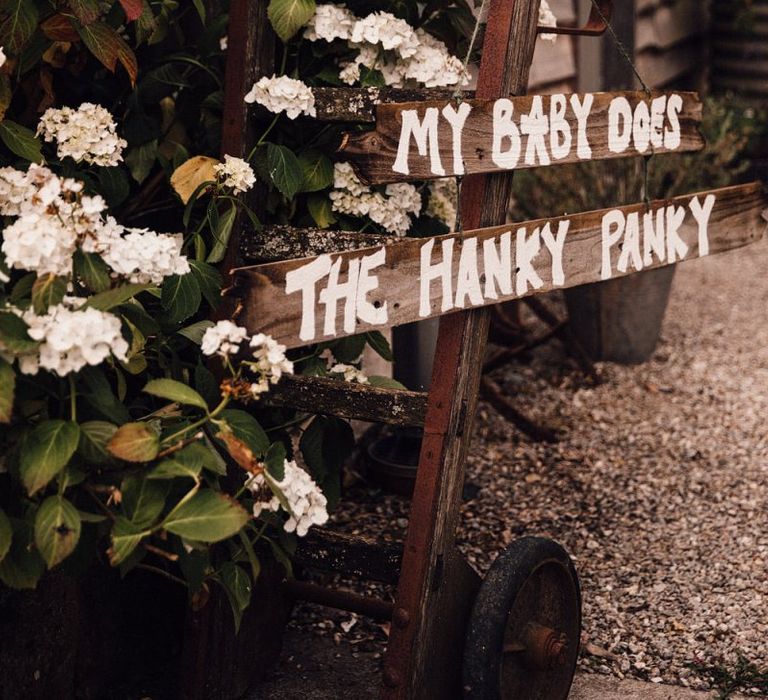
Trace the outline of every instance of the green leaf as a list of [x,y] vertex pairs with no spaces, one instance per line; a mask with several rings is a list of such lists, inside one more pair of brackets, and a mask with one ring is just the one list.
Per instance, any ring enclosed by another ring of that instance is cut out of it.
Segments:
[[34,351],[39,345],[39,342],[31,339],[27,332],[28,326],[20,317],[13,313],[0,313],[0,345],[12,353],[26,353]]
[[100,465],[111,462],[112,458],[107,449],[107,445],[119,427],[112,423],[104,421],[89,421],[84,423],[80,424],[80,436],[78,448],[78,453],[87,461],[94,464]]
[[144,537],[148,536],[151,533],[138,527],[122,516],[118,516],[115,521],[111,535],[112,545],[108,552],[109,561],[112,566],[117,566],[126,560],[134,551]]
[[4,511],[0,508],[0,563],[4,558],[10,549],[12,541],[13,535],[12,529],[10,521]]
[[5,423],[10,423],[14,402],[16,377],[15,372],[11,364],[0,358],[0,424]]
[[308,197],[307,202],[307,208],[315,223],[320,229],[325,229],[338,222],[332,210],[332,203],[326,195],[313,195]]
[[407,390],[407,387],[393,378],[373,375],[368,377],[370,386],[382,388],[403,390]]
[[193,4],[204,26],[206,22],[206,12],[205,7],[202,0],[193,0]]
[[32,287],[31,295],[33,307],[36,313],[41,315],[46,313],[49,307],[58,305],[62,300],[66,292],[67,286],[67,279],[64,277],[59,277],[51,273],[37,277]]
[[100,293],[90,297],[82,308],[93,308],[104,311],[107,311],[124,303],[138,294],[151,288],[151,284],[127,284]]
[[109,70],[114,74],[118,60],[128,73],[132,85],[135,84],[138,73],[138,67],[136,57],[131,48],[119,34],[110,26],[102,22],[95,21],[89,24],[76,26],[78,32],[85,45],[96,58]]
[[221,292],[223,284],[223,279],[221,274],[216,268],[209,264],[201,261],[188,260],[193,274],[197,280],[202,294],[211,307],[216,308],[221,300]]
[[37,28],[39,17],[37,4],[28,0],[7,0],[0,5],[4,18],[0,26],[0,45],[18,55],[32,36]]
[[155,430],[149,425],[145,423],[133,422],[121,426],[114,434],[107,445],[108,452],[119,459],[130,462],[147,462],[155,458],[159,451],[159,437]]
[[269,438],[256,419],[251,415],[244,411],[236,409],[226,409],[221,412],[220,416],[226,423],[233,435],[244,443],[257,456],[264,455],[268,449],[270,444]]
[[139,183],[144,182],[153,168],[157,157],[158,149],[158,144],[156,139],[131,148],[125,155],[125,162],[134,180]]
[[194,406],[207,410],[207,404],[200,394],[190,387],[180,382],[170,379],[157,379],[149,381],[142,391],[152,395],[172,401],[180,404]]
[[316,416],[303,432],[299,444],[299,448],[306,464],[313,477],[319,482],[325,477],[327,473],[322,452],[325,420],[322,416]]
[[33,528],[25,522],[13,519],[12,523],[14,532],[10,550],[0,562],[0,581],[10,588],[19,589],[33,589],[45,570],[45,563],[33,544]]
[[307,24],[314,14],[316,9],[316,0],[271,0],[268,9],[268,17],[275,31],[282,41],[287,42],[297,33],[300,28]]
[[366,342],[366,336],[362,334],[360,335],[346,337],[339,341],[332,343],[331,348],[333,355],[339,362],[343,363],[354,364],[358,362],[364,350]]
[[28,493],[32,495],[45,486],[66,466],[78,446],[80,430],[76,423],[60,420],[48,420],[35,427],[27,436],[21,449],[20,466],[21,479]]
[[118,399],[105,375],[103,368],[89,366],[80,371],[79,377],[83,386],[79,394],[91,407],[108,420],[119,425],[130,422],[131,416],[125,405]]
[[183,275],[173,275],[165,279],[162,289],[161,304],[167,312],[169,323],[180,323],[197,311],[201,302],[201,292],[200,287],[194,275],[189,273]]
[[302,170],[303,178],[302,192],[314,192],[325,189],[333,184],[334,180],[334,167],[332,161],[320,151],[315,149],[310,149],[299,155],[299,162]]
[[103,167],[98,169],[97,175],[99,182],[99,191],[105,199],[108,205],[113,208],[122,204],[128,197],[130,193],[130,185],[126,171],[122,168],[117,166],[111,167]]
[[37,163],[41,163],[43,159],[41,151],[42,145],[31,130],[7,119],[0,122],[0,139],[10,151],[19,157],[25,160]]
[[205,331],[215,325],[212,321],[206,320],[199,321],[177,331],[179,335],[181,335],[197,345],[200,345]]
[[221,397],[218,383],[212,372],[205,367],[198,358],[198,363],[195,368],[194,373],[194,384],[196,389],[206,400],[209,406],[213,406],[218,403]]
[[389,343],[385,336],[379,331],[369,331],[364,335],[368,344],[380,357],[389,362],[393,362],[393,354]]
[[81,523],[78,511],[70,502],[61,496],[51,496],[42,503],[36,515],[34,528],[35,544],[50,570],[70,555],[78,543],[81,531]]
[[216,542],[235,535],[250,518],[248,512],[235,500],[213,490],[202,490],[170,513],[163,526],[166,530],[185,538],[202,542]]
[[285,468],[286,452],[285,445],[281,442],[275,442],[270,445],[265,457],[265,463],[268,474],[276,481],[281,482],[285,477]]
[[163,460],[147,477],[151,479],[186,477],[197,480],[203,467],[211,467],[218,468],[217,457],[206,447],[198,442],[190,445],[181,450],[168,459]]
[[223,564],[218,579],[224,590],[230,603],[233,612],[236,635],[239,630],[243,613],[250,603],[251,598],[252,586],[251,579],[245,571],[234,563],[230,561]]
[[300,190],[303,182],[303,176],[300,163],[292,151],[284,146],[271,143],[266,143],[266,163],[271,181],[280,192],[289,199],[293,198]]
[[230,208],[219,218],[217,224],[212,232],[213,240],[213,246],[207,258],[206,262],[210,264],[215,264],[221,262],[225,255],[236,217],[237,211],[236,207],[233,203]]
[[73,267],[75,276],[81,280],[86,286],[90,290],[96,293],[100,293],[109,289],[111,285],[111,280],[108,267],[101,257],[97,254],[93,253],[86,253],[78,248],[75,252],[73,258]]
[[124,479],[121,485],[122,503],[122,508],[125,515],[137,528],[148,528],[153,525],[162,512],[169,489],[169,483],[151,480],[143,476],[129,476]]

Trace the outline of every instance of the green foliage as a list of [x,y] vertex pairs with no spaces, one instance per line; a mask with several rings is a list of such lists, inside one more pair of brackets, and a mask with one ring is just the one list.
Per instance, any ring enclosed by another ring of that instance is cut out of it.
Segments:
[[58,420],[48,420],[37,425],[29,434],[21,446],[20,469],[21,479],[28,493],[33,495],[49,483],[68,463],[78,446],[80,431],[78,424],[70,421]]
[[270,0],[268,11],[269,18],[275,31],[283,41],[288,41],[309,21],[314,14],[316,6],[315,0]]
[[71,503],[61,496],[50,496],[40,505],[35,520],[34,531],[35,543],[48,568],[52,568],[69,556],[75,548],[80,537],[81,529],[81,523],[80,516],[77,510]]
[[188,500],[180,503],[164,520],[163,527],[168,531],[190,540],[202,542],[215,542],[226,539],[238,533],[249,519],[248,513],[237,501],[213,490],[203,490],[193,494]]

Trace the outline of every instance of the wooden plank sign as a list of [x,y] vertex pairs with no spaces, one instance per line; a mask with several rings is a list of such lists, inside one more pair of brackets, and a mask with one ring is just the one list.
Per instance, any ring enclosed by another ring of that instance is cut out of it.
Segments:
[[634,92],[538,95],[485,100],[480,99],[433,101],[377,105],[376,131],[345,134],[337,157],[350,161],[363,182],[376,184],[522,169],[561,163],[628,157],[656,153],[694,151],[703,147],[704,141],[698,128],[701,121],[702,106],[695,92],[656,92],[648,96],[643,92]]
[[760,238],[765,228],[764,211],[768,203],[758,182],[652,202],[649,210],[642,204],[495,227],[422,239],[405,239],[389,245],[236,269],[234,293],[242,299],[238,320],[252,332],[268,333],[285,346],[294,347],[438,316],[463,309],[485,306],[551,290],[596,282],[744,246]]

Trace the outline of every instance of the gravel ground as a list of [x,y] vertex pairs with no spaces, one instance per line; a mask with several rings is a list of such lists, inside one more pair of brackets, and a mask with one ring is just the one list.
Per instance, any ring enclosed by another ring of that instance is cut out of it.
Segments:
[[[763,317],[768,306],[767,241],[747,249],[690,263],[679,267],[661,342],[652,361],[639,367],[598,366],[603,382],[594,388],[565,360],[556,342],[540,350],[530,363],[501,369],[493,375],[521,409],[536,420],[562,429],[564,438],[557,444],[532,443],[481,403],[471,455],[459,538],[462,548],[478,571],[484,571],[500,549],[521,534],[540,534],[559,540],[573,555],[582,580],[584,607],[582,671],[706,689],[713,684],[701,666],[735,669],[741,656],[768,674],[768,361],[768,325]],[[336,517],[337,525],[348,531],[403,537],[408,502],[356,485]],[[347,615],[304,606],[293,625],[346,641],[378,660],[387,629]]]

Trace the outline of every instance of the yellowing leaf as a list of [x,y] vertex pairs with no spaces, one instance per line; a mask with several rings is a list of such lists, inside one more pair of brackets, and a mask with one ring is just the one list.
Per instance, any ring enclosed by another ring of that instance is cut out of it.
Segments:
[[221,162],[214,158],[203,156],[194,156],[181,165],[175,170],[170,179],[171,185],[181,199],[183,203],[187,204],[192,196],[203,183],[217,180],[214,167]]
[[123,425],[117,430],[107,445],[108,452],[117,458],[130,462],[146,462],[155,458],[159,450],[159,436],[148,424],[135,422]]

